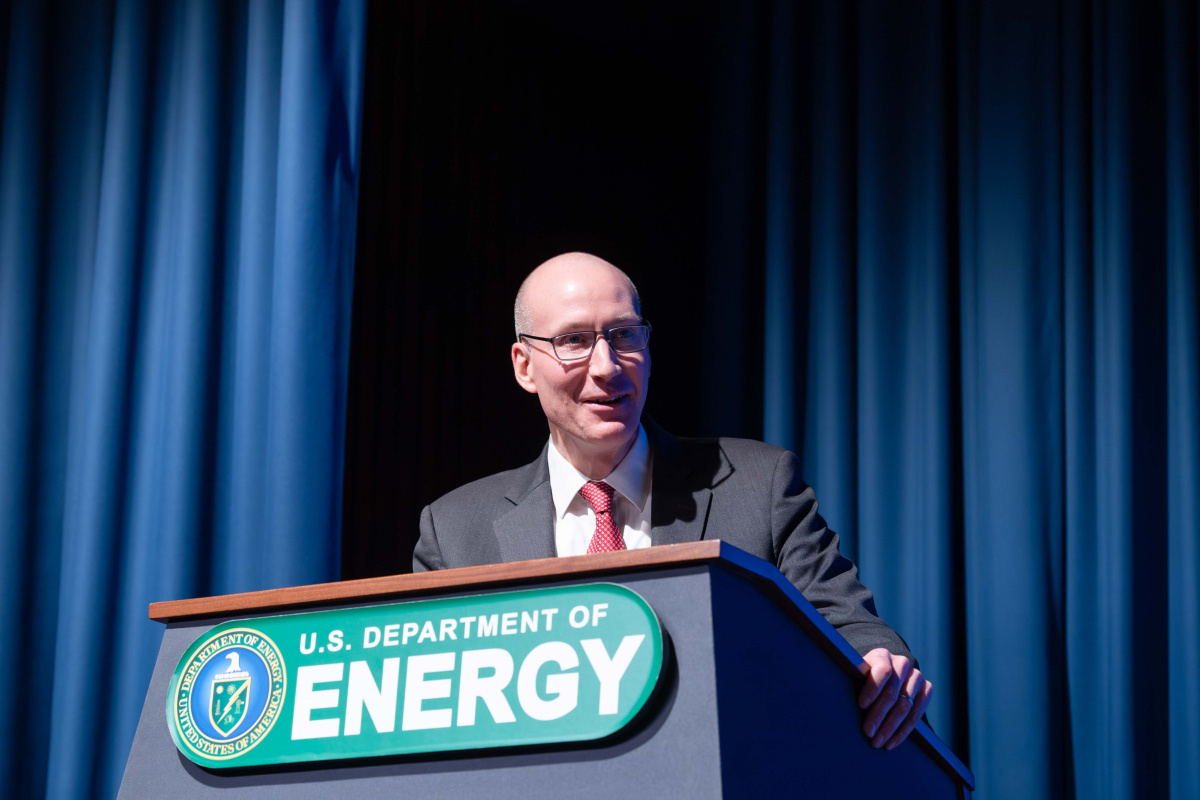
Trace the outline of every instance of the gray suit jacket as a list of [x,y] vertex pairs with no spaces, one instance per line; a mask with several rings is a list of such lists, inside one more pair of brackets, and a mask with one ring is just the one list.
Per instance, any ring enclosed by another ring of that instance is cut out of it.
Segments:
[[[857,580],[857,567],[838,551],[838,538],[819,516],[814,492],[799,478],[797,457],[787,450],[751,440],[675,438],[647,418],[644,422],[653,447],[651,538],[654,545],[718,538],[774,564],[861,655],[878,646],[912,657],[904,641],[877,617],[871,592]],[[477,480],[447,494],[422,510],[419,539],[414,554],[414,571],[421,571],[555,557],[554,510],[545,449],[539,458],[526,466]]]

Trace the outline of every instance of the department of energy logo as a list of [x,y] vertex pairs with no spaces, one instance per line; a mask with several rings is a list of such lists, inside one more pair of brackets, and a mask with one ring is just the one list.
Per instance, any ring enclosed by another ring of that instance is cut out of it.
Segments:
[[182,755],[202,767],[215,770],[432,753],[605,741],[640,718],[660,683],[664,662],[664,633],[652,608],[632,589],[614,584],[594,583],[387,603],[223,621],[198,637],[180,656],[165,697],[167,724]]
[[201,643],[177,670],[177,681],[169,699],[172,733],[179,745],[206,759],[219,760],[234,759],[255,747],[271,730],[278,718],[286,696],[287,674],[280,650],[270,638],[251,628],[226,629]]

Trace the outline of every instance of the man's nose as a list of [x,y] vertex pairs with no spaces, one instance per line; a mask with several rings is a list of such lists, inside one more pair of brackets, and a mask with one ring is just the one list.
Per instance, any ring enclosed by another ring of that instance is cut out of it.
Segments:
[[616,353],[612,350],[607,340],[601,336],[596,343],[590,358],[589,371],[592,375],[597,377],[608,378],[620,372],[622,368],[617,359]]

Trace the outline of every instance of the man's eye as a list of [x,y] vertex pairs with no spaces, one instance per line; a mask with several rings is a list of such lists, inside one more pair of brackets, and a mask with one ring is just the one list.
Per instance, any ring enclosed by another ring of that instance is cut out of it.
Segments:
[[625,327],[623,328],[618,328],[614,329],[610,332],[610,336],[615,339],[622,340],[626,340],[634,338],[635,332],[632,328]]
[[584,344],[587,341],[585,335],[581,334],[567,334],[559,338],[559,344],[567,346],[576,346]]

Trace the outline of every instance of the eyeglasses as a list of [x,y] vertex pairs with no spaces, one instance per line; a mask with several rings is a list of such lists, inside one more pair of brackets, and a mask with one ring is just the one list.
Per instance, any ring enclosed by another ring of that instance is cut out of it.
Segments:
[[557,359],[561,361],[569,361],[587,358],[591,355],[600,336],[606,340],[613,351],[620,353],[629,353],[643,350],[647,347],[652,327],[647,324],[614,327],[604,331],[583,331],[562,334],[554,337],[540,337],[521,333],[517,337],[550,342]]

